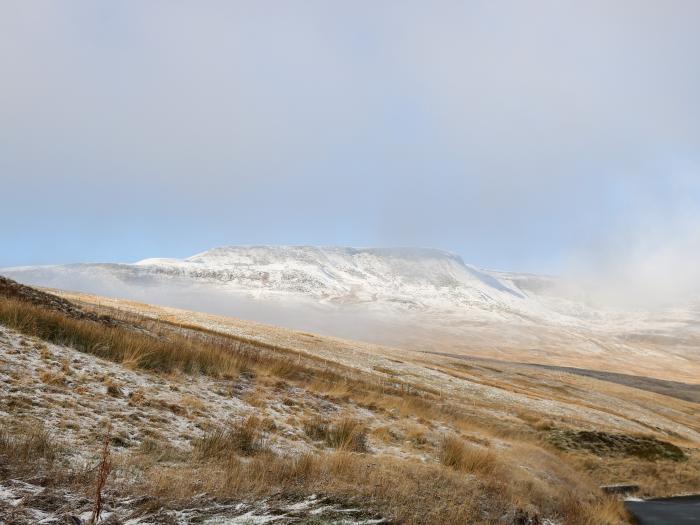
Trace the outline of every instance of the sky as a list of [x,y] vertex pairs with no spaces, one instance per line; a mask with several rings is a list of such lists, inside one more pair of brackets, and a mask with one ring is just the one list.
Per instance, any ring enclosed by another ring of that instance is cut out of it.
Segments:
[[465,261],[483,267],[546,273],[578,272],[611,280],[695,290],[700,279],[700,64],[700,1],[683,1],[363,1],[129,1],[7,0],[0,4],[0,266],[98,261],[128,262],[150,257],[182,257],[227,244],[288,244],[434,247],[459,253]]

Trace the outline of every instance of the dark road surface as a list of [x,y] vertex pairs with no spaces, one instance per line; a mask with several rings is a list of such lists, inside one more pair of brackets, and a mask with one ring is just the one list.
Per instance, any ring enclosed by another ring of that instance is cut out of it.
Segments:
[[636,518],[638,525],[667,525],[700,524],[700,495],[653,500],[639,501],[629,501],[625,502],[625,508]]

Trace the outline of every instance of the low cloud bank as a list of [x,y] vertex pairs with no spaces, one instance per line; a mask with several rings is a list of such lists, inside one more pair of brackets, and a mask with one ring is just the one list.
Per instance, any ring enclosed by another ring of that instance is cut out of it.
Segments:
[[674,217],[658,218],[635,228],[621,228],[603,242],[588,247],[585,253],[578,253],[571,264],[568,275],[585,293],[589,300],[600,305],[651,310],[673,307],[680,307],[700,302],[700,214],[684,213]]

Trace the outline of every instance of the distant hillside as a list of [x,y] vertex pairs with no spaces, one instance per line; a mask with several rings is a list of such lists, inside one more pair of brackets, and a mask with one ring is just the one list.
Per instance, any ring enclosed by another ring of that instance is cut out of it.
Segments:
[[111,287],[118,294],[132,287],[161,287],[171,284],[215,288],[219,291],[260,299],[312,301],[329,306],[362,305],[384,310],[388,313],[406,311],[451,312],[459,316],[476,318],[517,315],[562,319],[562,314],[541,301],[554,287],[555,281],[549,278],[522,274],[508,274],[484,270],[465,264],[458,255],[438,250],[409,248],[365,249],[334,247],[252,246],[216,248],[185,259],[148,259],[132,264],[81,264],[12,268],[3,269],[2,273],[26,283],[57,288],[99,293],[109,292]]
[[369,248],[285,246],[220,247],[183,259],[148,259],[130,264],[78,264],[0,269],[0,273],[24,283],[235,317],[334,336],[430,351],[440,351],[518,361],[592,369],[692,382],[700,345],[699,312],[685,307],[662,312],[624,311],[594,306],[585,300],[585,293],[554,277],[484,270],[464,263],[458,255],[438,250],[413,248]]

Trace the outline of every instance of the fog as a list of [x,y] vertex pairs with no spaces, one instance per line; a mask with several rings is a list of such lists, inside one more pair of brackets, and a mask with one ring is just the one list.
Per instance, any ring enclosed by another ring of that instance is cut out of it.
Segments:
[[[564,275],[583,289],[594,302],[604,305],[656,309],[698,303],[700,296],[700,214],[697,198],[700,179],[693,176],[680,181],[665,195],[658,193],[653,196],[630,190],[627,194],[627,207],[643,207],[643,212],[629,214],[627,218],[611,225],[607,234],[583,246],[571,255]],[[668,207],[665,201],[672,202],[673,206]]]
[[412,339],[406,316],[393,314],[385,309],[376,310],[366,304],[342,305],[322,304],[299,295],[281,294],[255,294],[254,292],[227,287],[216,283],[198,282],[185,278],[160,279],[156,276],[145,275],[138,277],[121,273],[119,268],[112,265],[93,266],[72,265],[55,271],[51,268],[5,273],[25,284],[74,291],[168,307],[231,317],[330,336],[351,338],[382,343],[398,344]]

